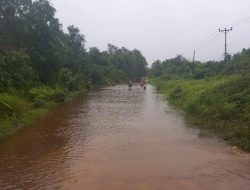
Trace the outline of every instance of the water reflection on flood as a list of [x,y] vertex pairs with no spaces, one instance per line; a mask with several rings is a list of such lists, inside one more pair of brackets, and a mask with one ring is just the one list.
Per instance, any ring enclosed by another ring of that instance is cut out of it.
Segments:
[[128,91],[127,86],[121,85],[92,92],[86,97],[80,97],[68,104],[59,107],[47,118],[40,121],[34,126],[23,130],[16,135],[0,143],[0,189],[92,189],[116,190],[121,189],[174,189],[219,189],[244,189],[248,190],[250,185],[250,160],[247,154],[235,155],[230,147],[215,139],[198,138],[197,131],[186,127],[182,117],[167,105],[150,85],[145,92],[139,86],[133,87],[133,91]]

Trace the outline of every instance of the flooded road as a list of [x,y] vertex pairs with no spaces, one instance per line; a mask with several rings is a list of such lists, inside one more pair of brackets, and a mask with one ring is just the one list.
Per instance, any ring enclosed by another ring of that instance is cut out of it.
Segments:
[[127,86],[121,85],[92,92],[86,97],[79,97],[72,102],[59,107],[49,117],[38,122],[35,126],[24,129],[16,135],[0,143],[0,190],[25,189],[44,189],[109,190],[214,190],[250,190],[250,158],[248,154],[235,152],[232,148],[213,138],[199,138],[199,131],[186,126],[182,116],[167,104],[151,85],[144,91],[139,87],[133,87],[133,91],[128,91]]

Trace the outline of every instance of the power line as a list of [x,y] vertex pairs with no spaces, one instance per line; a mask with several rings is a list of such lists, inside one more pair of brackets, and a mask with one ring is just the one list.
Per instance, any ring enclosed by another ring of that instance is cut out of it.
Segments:
[[[197,46],[199,46],[196,49],[196,50],[200,50],[207,46],[207,45],[219,36],[217,30],[212,33],[206,38],[196,45]],[[226,28],[230,26],[235,27],[240,26],[245,24],[250,23],[250,16],[246,17],[245,18],[232,23],[229,26],[228,24]]]
[[[200,43],[197,44],[197,47],[198,45],[200,46],[211,39],[210,39],[213,38],[215,35],[217,35],[217,30],[215,31],[211,34],[208,37],[203,40]],[[199,44],[200,44],[200,45]]]
[[205,47],[218,37],[219,37],[218,33],[216,30],[216,34],[215,34],[209,38],[205,41],[197,48],[195,49],[199,50],[203,49]]
[[226,26],[226,28],[230,26],[234,27],[245,24],[250,22],[250,16],[246,17],[245,18],[232,23]]
[[221,59],[224,58],[224,55],[222,56],[218,59],[217,58],[216,62],[223,60]]
[[[215,31],[204,40],[201,42],[199,47],[195,49],[197,50],[195,51],[199,50],[198,51],[204,48],[205,47],[211,42],[219,36],[217,31]],[[236,27],[238,27],[248,23],[250,23],[250,16],[245,18],[232,23],[231,26]],[[227,49],[226,38],[226,32],[225,34],[225,59],[227,59],[226,56],[227,56],[227,52],[226,47]],[[229,26],[228,24],[227,28]],[[228,30],[227,32],[229,32]]]
[[[213,32],[210,35],[200,42],[195,45],[196,48],[195,49],[196,52],[202,49],[212,42],[214,40],[219,37],[219,34],[217,30]],[[228,28],[230,26],[236,28],[234,27],[238,27],[248,23],[250,23],[250,16],[246,17],[230,24],[231,25],[227,25],[226,28]],[[224,56],[226,57],[226,48],[227,44],[225,43],[225,54]],[[189,50],[182,53],[184,54],[188,52],[192,53],[190,52],[193,50]],[[226,43],[226,33],[225,35],[225,41]],[[228,30],[227,32],[229,32]],[[224,58],[226,59],[228,58]]]
[[[217,30],[216,30],[203,40],[195,45],[196,48],[197,46],[196,50],[200,50],[206,46],[214,39],[219,36]],[[194,50],[189,50],[182,53],[185,54],[185,53],[193,51]]]

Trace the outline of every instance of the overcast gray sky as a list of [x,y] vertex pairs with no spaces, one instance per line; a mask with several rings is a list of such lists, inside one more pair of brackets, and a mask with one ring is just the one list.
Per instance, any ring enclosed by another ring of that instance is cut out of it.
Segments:
[[242,48],[250,48],[250,0],[70,0],[51,0],[57,11],[57,16],[64,27],[74,24],[75,26],[79,27],[81,31],[86,37],[88,47],[97,47],[102,50],[106,50],[108,42],[120,47],[123,46],[132,49],[139,49],[144,55],[150,64],[157,59],[163,60],[181,54],[188,58],[192,58],[193,50],[196,49],[196,58],[201,61],[212,60],[217,60],[223,56],[224,48],[224,35],[218,32],[218,29],[228,27],[232,25],[234,30],[228,34],[228,49],[229,53],[234,53],[242,50]]

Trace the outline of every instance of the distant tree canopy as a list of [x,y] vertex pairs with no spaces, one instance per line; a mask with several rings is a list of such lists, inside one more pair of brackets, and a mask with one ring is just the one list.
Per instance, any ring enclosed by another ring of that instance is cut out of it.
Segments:
[[213,76],[220,75],[227,75],[236,74],[249,75],[250,69],[250,49],[243,49],[242,52],[236,54],[232,56],[231,61],[225,62],[221,61],[221,62],[210,61],[205,63],[197,62],[191,62],[186,59],[180,55],[174,58],[166,60],[162,62],[158,60],[153,63],[151,69],[149,69],[149,75],[152,77],[160,77],[165,80],[178,79],[202,79]]
[[55,16],[56,9],[51,4],[49,0],[2,0],[0,3],[0,90],[2,91],[11,86],[17,88],[24,86],[28,88],[38,84],[55,85],[65,83],[72,83],[71,88],[79,88],[87,83],[106,84],[111,81],[119,82],[131,79],[136,80],[141,77],[145,76],[146,72],[147,62],[139,50],[129,50],[123,47],[119,48],[108,43],[108,51],[103,52],[94,47],[86,50],[86,42],[85,37],[75,25],[68,26],[68,30],[65,34],[59,21]]

